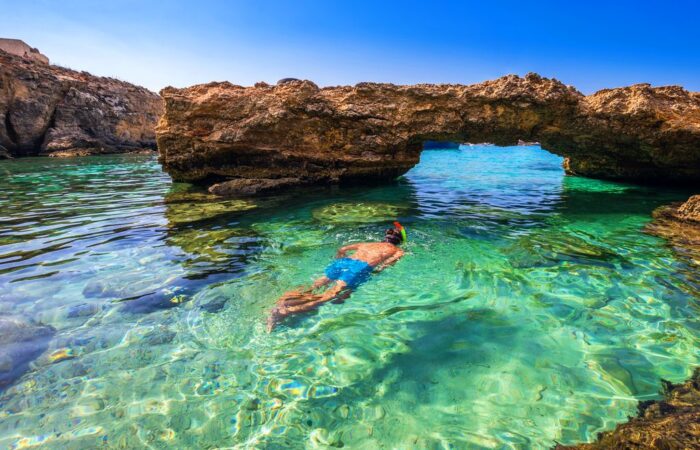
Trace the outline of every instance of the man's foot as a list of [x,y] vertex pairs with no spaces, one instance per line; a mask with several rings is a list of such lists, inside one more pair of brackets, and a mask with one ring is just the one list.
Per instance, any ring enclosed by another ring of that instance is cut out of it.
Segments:
[[268,333],[272,332],[277,324],[288,314],[285,308],[277,306],[273,309],[270,314],[267,320],[267,331]]

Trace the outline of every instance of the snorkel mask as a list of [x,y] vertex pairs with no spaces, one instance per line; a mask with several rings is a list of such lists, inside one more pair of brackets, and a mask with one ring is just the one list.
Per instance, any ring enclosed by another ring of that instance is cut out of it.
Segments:
[[393,223],[396,230],[400,232],[402,240],[402,244],[403,243],[407,242],[407,234],[405,229],[398,221],[394,221]]

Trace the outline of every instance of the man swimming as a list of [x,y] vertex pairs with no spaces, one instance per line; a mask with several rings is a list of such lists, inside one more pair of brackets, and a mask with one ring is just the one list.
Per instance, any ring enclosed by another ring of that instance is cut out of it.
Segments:
[[[400,259],[405,254],[398,246],[405,238],[405,232],[402,226],[396,222],[396,228],[386,230],[383,242],[358,243],[345,246],[339,249],[335,260],[325,269],[325,276],[319,278],[309,287],[302,287],[283,294],[277,302],[267,322],[268,331],[272,331],[278,322],[285,317],[290,315],[309,311],[328,301],[342,301],[348,298],[354,289],[360,284],[367,280],[372,272],[380,272]],[[319,294],[314,294],[315,290],[331,285]]]

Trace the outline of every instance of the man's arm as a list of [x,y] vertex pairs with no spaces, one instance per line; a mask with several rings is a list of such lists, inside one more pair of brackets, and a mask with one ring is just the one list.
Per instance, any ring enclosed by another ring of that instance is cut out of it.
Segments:
[[336,254],[336,258],[341,258],[345,256],[348,251],[356,250],[359,246],[361,244],[350,244],[339,249]]
[[399,249],[392,256],[388,258],[377,266],[375,269],[376,272],[379,272],[383,270],[387,267],[393,264],[397,261],[402,257],[403,257],[405,253],[404,251]]

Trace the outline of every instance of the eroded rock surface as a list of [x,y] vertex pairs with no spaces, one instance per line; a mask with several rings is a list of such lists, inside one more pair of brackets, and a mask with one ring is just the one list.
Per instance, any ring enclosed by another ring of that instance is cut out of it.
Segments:
[[530,74],[523,78],[513,75],[474,85],[430,85],[398,86],[390,84],[362,83],[352,86],[320,88],[310,81],[287,80],[274,86],[259,82],[254,87],[241,87],[226,82],[198,85],[183,89],[167,88],[161,91],[167,108],[157,127],[158,144],[162,166],[177,180],[207,183],[212,180],[247,178],[258,179],[296,178],[303,182],[333,182],[346,180],[391,179],[406,172],[417,163],[425,141],[492,142],[498,145],[515,145],[519,141],[540,142],[543,148],[567,157],[568,172],[597,177],[658,182],[700,182],[700,95],[677,87],[653,88],[646,84],[601,91],[588,97],[556,80]]
[[626,423],[618,425],[614,430],[600,434],[594,443],[584,444],[573,446],[557,446],[558,450],[570,449],[589,450],[636,449],[687,449],[700,448],[700,368],[697,368],[691,378],[684,383],[676,385],[666,383],[664,387],[664,399],[659,401],[640,402],[639,407],[639,413],[637,417],[631,419]]
[[46,64],[0,51],[0,152],[15,156],[47,155],[52,156],[67,156],[136,151],[146,149],[155,149],[155,124],[162,111],[162,101],[158,95],[144,88],[114,79],[94,76],[86,72],[80,72]]

